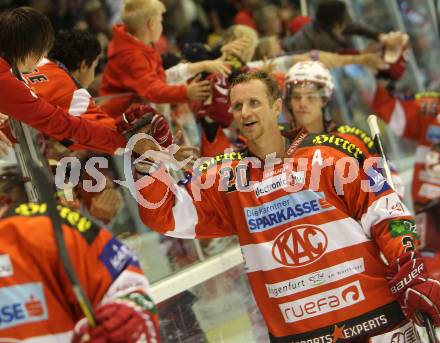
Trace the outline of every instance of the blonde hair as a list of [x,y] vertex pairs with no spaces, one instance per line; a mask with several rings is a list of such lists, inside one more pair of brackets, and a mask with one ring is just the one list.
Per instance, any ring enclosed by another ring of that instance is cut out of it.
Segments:
[[271,58],[275,56],[271,56],[271,49],[274,43],[277,43],[277,39],[279,39],[275,36],[268,36],[266,37],[260,38],[257,46],[255,52],[254,59],[257,60],[262,60],[265,58]]
[[136,31],[145,24],[146,21],[152,17],[162,14],[166,11],[164,4],[158,0],[124,0],[121,16],[123,22],[127,27],[131,31]]
[[244,37],[248,37],[251,41],[251,46],[254,50],[258,43],[258,35],[257,31],[250,27],[245,25],[233,25],[227,30],[226,31],[224,35],[224,42],[225,44],[237,39]]

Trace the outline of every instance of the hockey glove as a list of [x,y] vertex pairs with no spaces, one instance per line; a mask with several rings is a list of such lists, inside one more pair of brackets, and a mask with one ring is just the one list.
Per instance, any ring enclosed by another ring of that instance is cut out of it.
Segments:
[[421,318],[418,317],[418,312],[422,312],[430,316],[435,326],[440,326],[440,282],[430,277],[426,270],[423,260],[418,252],[414,251],[409,251],[398,258],[390,265],[389,284],[390,290],[397,298],[406,316],[415,321],[417,324],[422,325]]
[[74,343],[90,342],[91,343],[112,343],[159,342],[159,336],[157,326],[149,312],[130,301],[116,300],[116,301],[100,305],[96,309],[96,319],[98,323],[96,327],[90,327],[85,317],[76,324],[72,341]]
[[116,127],[118,132],[122,134],[126,134],[128,132],[133,130],[139,124],[141,119],[145,119],[147,123],[144,123],[144,126],[149,124],[154,115],[158,113],[156,110],[150,106],[143,104],[139,104],[131,107],[116,120]]
[[167,121],[163,115],[158,113],[154,115],[154,116],[151,122],[151,127],[150,134],[162,147],[166,148],[173,143],[173,137],[171,133],[170,127]]
[[148,132],[161,146],[166,148],[173,143],[173,139],[169,125],[164,116],[156,111],[155,109],[147,105],[138,105],[127,110],[116,122],[118,132],[124,135],[129,136],[136,133],[141,128],[151,124],[150,131]]

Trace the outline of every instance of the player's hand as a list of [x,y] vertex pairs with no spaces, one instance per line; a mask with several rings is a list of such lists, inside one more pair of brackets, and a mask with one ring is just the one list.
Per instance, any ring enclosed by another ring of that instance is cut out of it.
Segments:
[[148,321],[143,317],[148,315],[138,306],[125,301],[115,301],[103,305],[99,305],[96,309],[96,319],[99,324],[95,327],[91,327],[88,323],[85,318],[79,321],[74,328],[74,334],[72,340],[73,343],[81,343],[85,342],[96,343],[119,343],[152,342],[150,329],[148,325]]
[[117,190],[112,188],[108,188],[103,191],[92,198],[90,207],[89,211],[92,216],[104,222],[105,223],[109,223],[118,211],[120,208],[122,203],[121,198]]
[[390,266],[390,276],[389,286],[391,291],[397,298],[405,314],[411,319],[420,325],[423,325],[418,315],[419,311],[427,314],[432,320],[435,326],[440,326],[440,282],[432,278],[427,272],[423,260],[418,252],[413,251],[404,254],[394,261]]
[[252,41],[249,37],[245,36],[238,39],[236,39],[226,44],[221,47],[221,51],[224,58],[228,55],[234,55],[240,57],[247,51],[250,49]]
[[140,119],[150,115],[151,119],[157,112],[155,109],[148,105],[144,104],[138,104],[130,108],[124,113],[116,120],[116,127],[118,132],[125,135],[129,131],[133,129],[133,128]]
[[207,72],[208,73],[214,73],[218,72],[224,76],[228,76],[230,73],[230,65],[227,61],[226,63],[222,58],[219,58],[219,59],[203,61],[203,71]]
[[187,87],[187,94],[189,99],[192,100],[204,100],[210,96],[211,92],[211,85],[210,81],[206,80],[201,80],[200,75],[198,75]]
[[[179,167],[184,170],[188,170],[193,169],[194,164],[196,161],[199,156],[200,158],[200,149],[196,147],[192,146],[180,146],[176,152],[174,154],[174,158],[179,162],[186,162],[183,164],[184,163],[179,163]],[[182,137],[182,132],[180,131],[176,134],[175,141],[180,141],[181,135]]]

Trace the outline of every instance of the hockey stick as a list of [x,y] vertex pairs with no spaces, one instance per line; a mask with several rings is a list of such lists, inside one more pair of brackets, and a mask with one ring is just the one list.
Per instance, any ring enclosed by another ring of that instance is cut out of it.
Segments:
[[394,185],[392,180],[391,173],[389,166],[387,162],[386,156],[383,148],[382,141],[376,115],[372,114],[373,115],[369,115],[368,119],[367,119],[371,134],[375,145],[378,150],[380,155],[382,159],[384,170],[385,175],[384,175],[388,183],[393,190],[395,189]]
[[[390,170],[383,147],[382,143],[381,136],[377,121],[377,116],[373,114],[368,116],[368,122],[370,129],[372,137],[381,157],[383,161],[384,169],[385,173],[385,177],[390,186],[394,189],[394,185],[392,181],[391,174]],[[420,312],[420,316],[422,319],[423,326],[424,326],[429,337],[430,343],[438,343],[436,332],[430,317],[424,313]]]
[[[83,313],[92,327],[96,326],[96,318],[91,304],[79,282],[68,254],[63,234],[61,219],[59,215],[56,202],[53,193],[53,184],[44,169],[41,156],[39,156],[27,126],[14,118],[10,118],[11,122],[11,127],[19,143],[21,156],[19,156],[20,162],[23,163],[22,169],[24,169],[30,178],[34,192],[30,192],[30,200],[46,203],[47,208],[47,212],[52,224],[59,257],[62,263],[72,287],[75,296],[80,306]],[[23,82],[25,82],[17,68],[13,67],[13,71],[16,77]],[[29,147],[34,147],[33,152]]]

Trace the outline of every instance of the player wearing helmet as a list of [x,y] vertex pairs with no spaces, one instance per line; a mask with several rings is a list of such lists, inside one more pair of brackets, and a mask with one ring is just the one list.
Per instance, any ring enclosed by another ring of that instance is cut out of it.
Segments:
[[[285,85],[284,104],[286,109],[286,114],[293,127],[304,127],[311,133],[325,133],[329,135],[335,135],[345,138],[354,143],[362,150],[364,159],[376,155],[373,139],[365,132],[359,128],[348,125],[342,125],[338,126],[332,119],[328,112],[328,103],[333,93],[334,85],[331,73],[320,61],[306,61],[295,64],[289,71],[286,76]],[[396,190],[400,197],[403,197],[404,190],[402,182],[394,170],[392,174]]]

